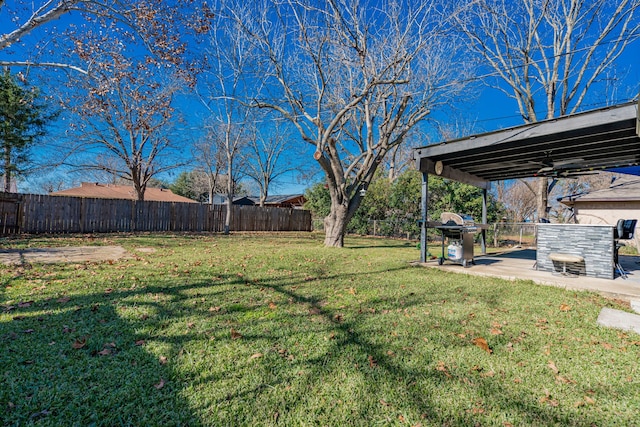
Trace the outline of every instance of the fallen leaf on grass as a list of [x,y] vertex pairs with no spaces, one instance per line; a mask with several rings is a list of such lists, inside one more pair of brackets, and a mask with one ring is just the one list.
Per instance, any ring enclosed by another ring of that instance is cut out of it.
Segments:
[[564,377],[560,375],[556,375],[556,381],[557,383],[568,384],[572,384],[576,382],[568,378]]
[[189,329],[193,329],[195,327],[195,323],[191,322],[187,323],[187,328]]
[[439,361],[436,367],[436,371],[437,370],[444,373],[448,378],[450,378],[452,377],[448,371],[448,370],[444,362],[443,361]]
[[494,335],[499,335],[503,334],[503,331],[497,328],[492,328],[490,331],[491,334]]
[[484,338],[480,337],[479,337],[472,339],[472,343],[483,350],[490,354],[492,354],[493,351],[489,346],[487,342]]
[[586,395],[584,399],[586,403],[592,405],[596,403],[595,400],[587,396]]
[[556,400],[546,396],[540,399],[540,403],[548,403],[550,406],[555,407],[559,406],[559,402]]
[[545,396],[539,399],[540,403],[548,403],[550,406],[555,407],[559,406],[559,402],[555,399],[552,399],[552,398],[549,391],[545,389]]
[[166,383],[164,379],[161,379],[159,383],[158,384],[154,384],[154,387],[159,390],[163,388],[164,387]]
[[269,302],[269,308],[273,310],[277,309],[277,305],[275,303],[271,302]]
[[261,357],[264,355],[261,353],[256,353],[252,355],[249,359],[250,360],[256,359]]
[[105,289],[104,293],[107,294],[108,294],[112,293],[114,289],[112,288],[109,288]]
[[35,301],[27,301],[23,302],[19,302],[17,306],[20,308],[27,308],[31,306],[34,302]]
[[211,312],[218,312],[222,309],[221,308],[220,306],[215,306],[217,307],[210,307],[209,310]]
[[234,340],[239,339],[243,337],[242,334],[235,330],[236,329],[231,328],[230,333],[232,340]]
[[547,365],[554,373],[554,374],[558,375],[559,374],[559,370],[553,361],[549,361]]
[[70,298],[68,297],[62,297],[55,300],[59,303],[65,303],[70,301]]
[[563,304],[560,305],[559,309],[562,311],[566,312],[571,310],[571,307],[568,305],[563,303]]
[[106,356],[111,354],[111,350],[108,348],[102,348],[104,349],[96,353],[99,355]]
[[136,340],[135,343],[136,346],[144,346],[146,342],[144,339],[139,339],[141,340]]
[[76,349],[80,349],[86,346],[86,337],[82,337],[77,339],[76,339],[74,343],[72,344],[72,348]]
[[386,407],[390,406],[390,404],[389,403],[382,399],[379,400],[379,401],[381,405],[385,406]]
[[164,365],[165,364],[167,363],[168,359],[168,358],[164,356],[160,356],[159,359],[160,364]]
[[377,365],[377,361],[372,357],[374,356],[369,355],[368,358],[369,363],[370,367],[371,368],[375,368]]

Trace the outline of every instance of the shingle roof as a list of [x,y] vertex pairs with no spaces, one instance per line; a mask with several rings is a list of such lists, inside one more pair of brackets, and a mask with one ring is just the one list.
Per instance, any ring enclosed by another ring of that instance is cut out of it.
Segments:
[[609,188],[589,192],[564,197],[558,200],[565,204],[570,205],[576,202],[613,202],[636,201],[640,201],[640,177],[629,177],[619,178],[612,183]]
[[[133,200],[137,200],[136,192],[132,186],[82,182],[80,187],[73,188],[52,193],[53,196],[69,196],[93,198],[126,199]],[[198,202],[188,198],[174,194],[171,190],[158,188],[146,188],[144,200],[147,201],[176,202],[187,203],[198,203]]]
[[[304,194],[293,194],[291,195],[276,195],[268,196],[265,201],[265,204],[269,205],[290,204],[303,204],[306,199],[304,198]],[[260,198],[259,196],[250,196],[250,199],[253,200],[256,205],[259,204]]]

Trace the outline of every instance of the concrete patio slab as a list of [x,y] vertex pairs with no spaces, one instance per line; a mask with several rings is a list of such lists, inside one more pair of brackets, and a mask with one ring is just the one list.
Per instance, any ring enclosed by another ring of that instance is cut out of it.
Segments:
[[535,248],[523,248],[497,254],[476,256],[474,260],[476,264],[464,269],[461,265],[445,261],[443,265],[438,265],[438,260],[434,259],[420,265],[427,267],[455,273],[500,278],[510,280],[530,280],[539,284],[559,287],[570,290],[584,290],[596,292],[610,297],[619,298],[627,301],[640,300],[640,256],[620,256],[620,261],[627,274],[627,278],[617,277],[613,280],[595,278],[583,276],[564,276],[546,271],[539,271],[535,269],[535,263],[536,255]]
[[11,265],[22,265],[26,263],[38,262],[43,263],[57,263],[116,260],[128,256],[127,252],[122,246],[83,246],[79,247],[32,248],[24,249],[4,249],[0,250],[0,263]]

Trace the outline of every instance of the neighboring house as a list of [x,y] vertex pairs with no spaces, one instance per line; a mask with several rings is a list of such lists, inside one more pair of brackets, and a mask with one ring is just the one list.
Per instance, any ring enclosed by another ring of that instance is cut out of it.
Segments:
[[[640,224],[640,177],[627,175],[615,180],[608,188],[579,194],[562,197],[558,201],[572,208],[577,223],[584,224],[608,224],[615,225],[619,219],[638,219]],[[640,238],[637,227],[632,245],[640,249]]]
[[[293,208],[302,209],[306,201],[305,195],[301,194],[295,194],[293,195],[280,195],[268,196],[264,204],[267,207],[274,207]],[[251,200],[256,204],[254,205],[259,205],[260,201],[260,197],[251,197]]]
[[[306,201],[306,198],[301,194],[294,195],[284,195],[268,196],[265,202],[265,207],[277,207],[301,209]],[[255,196],[238,196],[233,199],[233,205],[252,205],[259,206],[260,198]],[[213,204],[226,204],[226,195],[222,194],[214,194]]]
[[[253,201],[247,196],[235,196],[232,203],[234,205],[254,205]],[[214,194],[213,199],[213,205],[223,205],[227,203],[227,198],[226,194]]]
[[[53,196],[67,196],[93,198],[124,199],[136,200],[138,198],[133,186],[82,182],[81,186],[65,190],[49,193]],[[198,203],[197,201],[175,194],[170,189],[156,188],[146,188],[144,200],[147,201],[173,202],[190,203]]]

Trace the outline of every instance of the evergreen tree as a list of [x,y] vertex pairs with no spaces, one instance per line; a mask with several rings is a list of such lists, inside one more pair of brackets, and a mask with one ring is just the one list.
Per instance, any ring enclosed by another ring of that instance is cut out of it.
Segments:
[[30,88],[11,75],[7,68],[0,76],[0,172],[3,176],[1,191],[10,192],[12,179],[26,172],[24,168],[29,162],[29,150],[39,137],[44,136],[44,128],[47,123],[54,118],[54,114],[49,113],[46,105],[42,103],[39,91],[35,88]]

